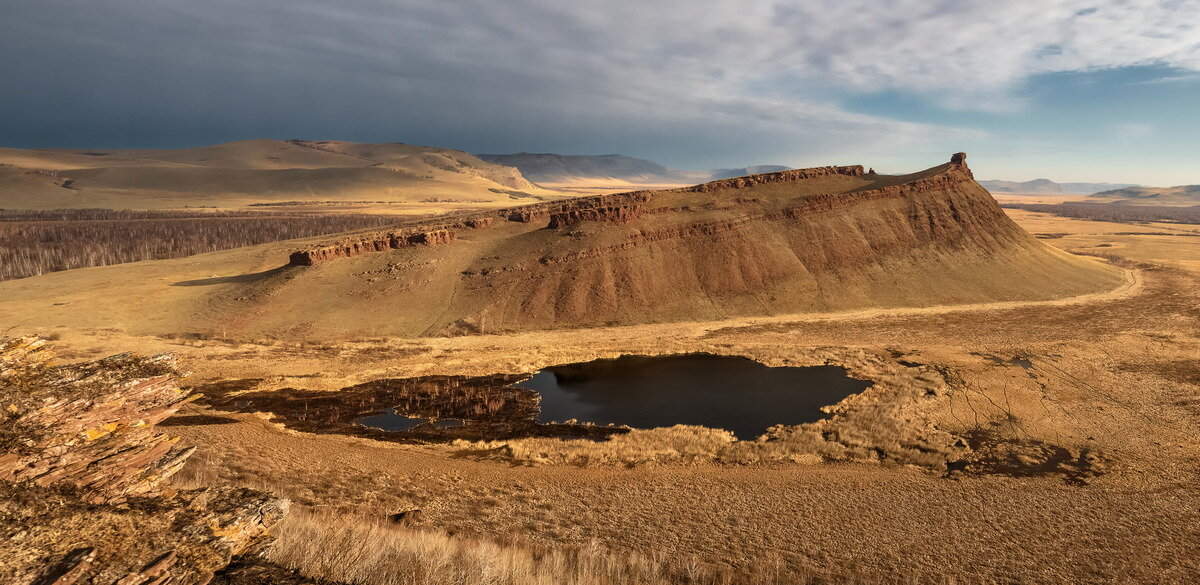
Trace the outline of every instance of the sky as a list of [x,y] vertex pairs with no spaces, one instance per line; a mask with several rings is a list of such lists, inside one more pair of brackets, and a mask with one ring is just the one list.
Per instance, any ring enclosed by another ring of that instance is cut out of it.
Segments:
[[764,164],[864,164],[886,173],[912,171],[942,163],[953,152],[965,150],[977,178],[1016,180],[1102,181],[1165,185],[1200,182],[1200,0],[737,0],[607,0],[600,2],[540,0],[0,0],[0,147],[185,147],[251,138],[302,138],[426,144],[483,153],[625,154],[691,170]]

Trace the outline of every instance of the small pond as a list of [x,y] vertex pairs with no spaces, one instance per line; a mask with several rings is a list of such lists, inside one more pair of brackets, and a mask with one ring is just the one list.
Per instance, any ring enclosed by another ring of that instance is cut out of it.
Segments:
[[706,354],[686,354],[653,357],[636,356],[549,367],[515,386],[539,392],[541,396],[540,423],[573,419],[602,425],[610,423],[639,428],[665,427],[678,424],[697,425],[730,430],[740,439],[753,440],[774,424],[792,425],[815,421],[826,416],[819,408],[837,402],[870,386],[871,382],[849,377],[844,368],[836,366],[792,367],[769,367],[747,358]]
[[470,440],[500,440],[530,437],[578,438],[600,440],[628,431],[623,427],[648,428],[688,424],[731,430],[739,439],[754,439],[775,424],[792,425],[815,421],[826,416],[820,409],[871,386],[870,382],[849,377],[843,368],[835,366],[797,367],[768,367],[747,358],[704,354],[680,354],[656,357],[634,356],[552,366],[533,374],[496,374],[480,376],[435,375],[374,380],[332,391],[291,388],[256,390],[262,379],[228,380],[192,387],[202,395],[201,403],[217,410],[271,414],[286,427],[304,432],[345,434],[402,442]]

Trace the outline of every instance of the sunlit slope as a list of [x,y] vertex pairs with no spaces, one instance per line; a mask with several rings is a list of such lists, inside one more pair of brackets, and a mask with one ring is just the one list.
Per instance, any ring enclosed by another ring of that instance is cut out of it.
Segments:
[[965,164],[948,164],[905,176],[863,174],[861,166],[803,169],[725,180],[681,189],[591,197],[410,224],[385,233],[348,234],[336,239],[281,243],[183,259],[72,271],[0,284],[10,310],[23,300],[60,296],[72,304],[52,309],[65,322],[118,326],[144,333],[197,332],[244,337],[340,338],[370,335],[431,335],[596,326],[867,309],[1046,300],[1112,290],[1127,281],[1116,267],[1051,248],[1016,226],[973,179]]
[[530,201],[553,194],[530,184],[516,169],[486,162],[462,151],[401,144],[364,144],[336,141],[302,141],[250,140],[197,148],[162,150],[140,149],[0,149],[0,208],[153,208],[195,206],[233,206],[286,201],[381,201],[414,202],[450,199],[464,204]]
[[646,188],[651,185],[688,185],[705,181],[710,177],[710,173],[672,169],[650,161],[616,154],[602,155],[573,155],[519,153],[515,154],[477,154],[480,159],[519,169],[526,178],[541,185],[564,187],[588,186],[603,187]]

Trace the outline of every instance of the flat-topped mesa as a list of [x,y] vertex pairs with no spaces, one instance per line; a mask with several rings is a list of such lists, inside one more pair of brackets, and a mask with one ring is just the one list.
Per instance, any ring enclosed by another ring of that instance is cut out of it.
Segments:
[[[404,239],[366,232],[341,235],[297,259],[300,264],[379,250],[393,250],[331,266],[259,280],[243,296],[237,283],[220,293],[227,301],[219,318],[244,327],[244,334],[283,335],[296,331],[296,315],[305,315],[306,336],[381,334],[400,336],[450,335],[730,319],[734,317],[1054,299],[1111,290],[1127,281],[1121,269],[1058,251],[1022,230],[973,178],[964,154],[955,154],[928,168],[905,174],[868,174],[862,166],[834,166],[765,173],[679,188],[588,196],[407,222],[380,231],[406,234]],[[408,235],[441,229],[446,236],[414,242]],[[435,249],[426,245],[449,241],[454,233],[459,241]],[[484,225],[492,226],[469,232],[467,224]]]
[[[721,190],[746,189],[765,184],[795,182],[838,176],[859,177],[868,175],[861,164],[796,169],[723,179],[693,186],[661,191],[635,191],[623,193],[586,196],[568,200],[537,203],[490,212],[477,212],[444,218],[404,223],[388,232],[352,236],[338,242],[317,245],[291,254],[289,264],[295,266],[311,266],[324,261],[417,246],[433,246],[449,243],[457,239],[455,230],[467,228],[477,229],[491,226],[497,218],[518,223],[546,222],[546,227],[555,229],[586,222],[622,224],[637,220],[643,213],[646,204],[660,193],[702,193]],[[972,179],[965,163],[965,153],[957,153],[951,157],[951,166],[934,177],[870,191],[810,195],[802,207],[814,210],[838,207],[874,197],[890,196],[936,185]]]

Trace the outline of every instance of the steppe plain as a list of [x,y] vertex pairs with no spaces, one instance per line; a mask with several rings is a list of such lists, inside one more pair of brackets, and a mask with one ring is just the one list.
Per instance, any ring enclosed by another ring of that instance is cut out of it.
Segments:
[[[530,373],[543,366],[630,354],[702,352],[747,356],[770,365],[839,364],[876,386],[833,407],[834,421],[824,430],[857,447],[826,458],[805,449],[778,450],[771,440],[735,445],[701,429],[665,429],[636,432],[603,444],[538,439],[410,445],[291,430],[264,414],[217,411],[194,404],[167,429],[200,449],[177,480],[190,486],[223,483],[267,488],[315,511],[376,517],[401,509],[422,509],[420,527],[551,547],[592,543],[615,551],[693,559],[744,575],[767,563],[789,575],[875,582],[1035,583],[1193,583],[1200,580],[1200,443],[1195,439],[1200,411],[1200,230],[1187,226],[1143,226],[1068,219],[1008,209],[1018,224],[1058,248],[1117,266],[1126,273],[1125,284],[1109,291],[1061,300],[767,317],[490,335],[302,341],[145,333],[169,325],[176,316],[139,311],[139,299],[183,294],[169,283],[227,278],[276,264],[291,242],[178,259],[83,269],[35,277],[41,287],[70,280],[78,297],[38,298],[22,292],[35,278],[0,283],[0,318],[11,334],[38,333],[52,337],[63,360],[90,359],[123,351],[176,353],[191,374],[184,383],[197,389],[231,380],[262,391],[287,387],[332,391],[369,380],[432,374]],[[946,465],[965,438],[975,454],[966,465]]]

